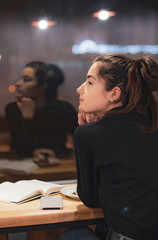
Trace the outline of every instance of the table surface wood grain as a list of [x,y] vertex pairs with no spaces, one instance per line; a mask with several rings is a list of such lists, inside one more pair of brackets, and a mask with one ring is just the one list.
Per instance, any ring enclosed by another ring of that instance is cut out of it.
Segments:
[[100,219],[104,218],[102,210],[99,208],[91,208],[87,207],[79,200],[74,200],[60,193],[63,199],[63,209],[59,210],[40,210],[40,199],[33,200],[19,205],[11,203],[0,202],[0,228],[22,227],[26,226],[35,225],[45,224],[60,223],[75,221],[82,221],[92,219]]

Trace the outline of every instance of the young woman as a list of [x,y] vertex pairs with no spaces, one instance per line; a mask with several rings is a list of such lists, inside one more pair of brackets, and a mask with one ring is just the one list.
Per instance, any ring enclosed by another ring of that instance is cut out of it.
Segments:
[[[79,126],[75,133],[75,152],[77,165],[78,185],[77,187],[79,196],[83,203],[89,207],[101,207],[105,218],[105,222],[110,230],[107,239],[114,240],[120,239],[128,240],[132,239],[137,240],[158,240],[158,234],[158,146],[158,107],[151,91],[154,86],[158,85],[158,64],[149,57],[142,57],[138,61],[119,54],[108,54],[97,57],[88,72],[86,81],[77,89],[80,99],[78,118]],[[81,229],[69,230],[63,237],[64,240],[71,239],[99,239],[92,231],[85,229]]]
[[16,101],[7,105],[5,110],[6,114],[6,117],[13,142],[13,146],[18,154],[19,158],[24,158],[38,155],[42,152],[52,156],[63,157],[67,156],[71,153],[73,145],[73,134],[77,126],[77,114],[72,105],[67,102],[57,100],[57,94],[58,86],[64,82],[64,77],[63,73],[59,67],[53,64],[48,64],[41,62],[31,62],[24,67],[22,71],[19,79],[16,84],[17,88]]

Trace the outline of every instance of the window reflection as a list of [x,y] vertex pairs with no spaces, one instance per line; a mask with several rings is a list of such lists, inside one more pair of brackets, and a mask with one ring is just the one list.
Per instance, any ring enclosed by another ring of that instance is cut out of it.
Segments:
[[[110,46],[145,45],[157,46],[158,38],[157,30],[158,14],[158,7],[156,2],[151,1],[148,3],[144,2],[132,1],[103,1],[44,1],[44,6],[42,1],[21,1],[17,4],[6,1],[1,4],[0,12],[1,24],[0,69],[1,76],[0,81],[0,93],[1,97],[0,106],[0,152],[1,158],[7,158],[4,152],[11,153],[11,142],[10,135],[5,116],[5,106],[11,102],[15,101],[16,92],[8,90],[9,86],[15,86],[22,68],[29,62],[37,60],[56,64],[62,69],[65,75],[65,83],[59,86],[58,97],[59,100],[65,100],[72,104],[76,111],[78,107],[78,97],[76,93],[77,87],[82,83],[86,76],[86,72],[97,52],[78,54],[73,54],[72,49],[73,45],[78,45],[85,40],[88,39],[96,43],[100,46],[105,44]],[[48,20],[57,22],[54,26],[48,28],[44,31],[31,26],[31,22],[40,20],[38,19],[47,13]],[[115,17],[110,18],[106,21],[101,21],[92,17],[93,13],[101,9],[107,9],[117,13]],[[138,57],[145,54],[139,51],[139,53],[132,54],[126,53],[133,57]],[[151,56],[158,61],[157,51]],[[11,159],[16,157],[12,151],[12,155],[8,155]],[[157,92],[153,93],[158,96]],[[148,53],[150,56],[152,53]]]

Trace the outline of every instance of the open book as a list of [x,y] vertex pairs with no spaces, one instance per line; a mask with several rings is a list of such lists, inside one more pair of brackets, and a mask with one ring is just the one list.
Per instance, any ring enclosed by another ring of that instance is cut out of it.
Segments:
[[64,185],[55,184],[55,183],[46,182],[33,179],[35,180],[21,180],[14,183],[10,182],[4,182],[0,184],[0,201],[16,203],[17,204],[32,200],[33,199],[43,196],[48,196],[53,194],[59,191]]
[[1,159],[0,162],[0,172],[3,172],[8,174],[19,175],[28,175],[33,173],[40,167],[35,163],[34,163],[32,159],[19,160],[15,160]]

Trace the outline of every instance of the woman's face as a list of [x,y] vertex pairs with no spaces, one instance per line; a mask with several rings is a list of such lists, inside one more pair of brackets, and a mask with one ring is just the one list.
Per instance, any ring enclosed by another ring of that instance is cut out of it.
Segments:
[[20,77],[16,84],[17,88],[16,98],[20,99],[24,97],[28,98],[32,98],[32,99],[36,98],[36,97],[38,93],[38,82],[35,76],[35,70],[33,68],[29,67],[25,67],[22,71],[20,75]]
[[98,65],[101,63],[95,62],[90,68],[88,72],[86,81],[77,89],[77,93],[80,95],[79,100],[80,104],[79,105],[79,109],[82,110],[87,113],[94,113],[101,117],[108,111],[110,110],[110,105],[111,91],[106,91],[105,80],[102,79],[98,74]]

